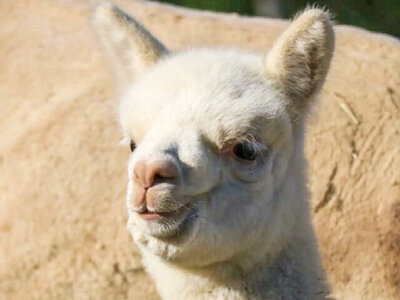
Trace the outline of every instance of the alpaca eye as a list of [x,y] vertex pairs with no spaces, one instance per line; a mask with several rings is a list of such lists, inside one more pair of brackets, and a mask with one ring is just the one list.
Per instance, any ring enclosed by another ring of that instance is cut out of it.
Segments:
[[256,157],[257,152],[255,147],[252,143],[244,142],[243,143],[239,143],[234,146],[233,151],[233,152],[238,158],[249,161],[253,161],[257,158]]
[[136,146],[135,142],[132,140],[130,142],[130,147],[132,153],[134,150],[135,150]]

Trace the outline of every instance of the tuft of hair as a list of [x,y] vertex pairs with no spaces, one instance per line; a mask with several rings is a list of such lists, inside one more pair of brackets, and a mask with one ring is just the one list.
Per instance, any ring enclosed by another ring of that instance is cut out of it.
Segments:
[[123,85],[129,83],[146,70],[157,62],[161,58],[169,53],[163,44],[159,41],[138,22],[115,5],[109,2],[99,4],[95,7],[92,22],[93,26],[112,61],[119,83]]
[[320,90],[324,82],[329,69],[330,62],[333,55],[334,47],[334,36],[333,25],[330,14],[325,10],[318,8],[312,7],[306,9],[298,14],[291,25],[280,37],[273,47],[266,59],[266,72],[269,77],[273,79],[278,88],[286,96],[290,110],[294,116],[301,116],[309,108],[312,101]]

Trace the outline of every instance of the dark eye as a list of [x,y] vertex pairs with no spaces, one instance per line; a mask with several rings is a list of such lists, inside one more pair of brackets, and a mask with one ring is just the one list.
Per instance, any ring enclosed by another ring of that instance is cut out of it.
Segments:
[[130,147],[132,153],[134,150],[135,150],[136,146],[135,142],[132,140],[130,142]]
[[238,158],[249,161],[254,161],[256,158],[257,152],[255,147],[254,144],[246,142],[242,142],[244,143],[239,143],[234,146],[233,151],[233,152]]

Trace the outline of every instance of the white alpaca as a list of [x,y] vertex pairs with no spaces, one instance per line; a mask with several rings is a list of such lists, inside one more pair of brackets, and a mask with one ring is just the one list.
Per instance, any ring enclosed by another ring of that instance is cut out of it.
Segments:
[[321,265],[309,211],[303,148],[303,134],[306,115],[326,77],[334,46],[334,35],[328,15],[319,9],[309,9],[299,16],[280,38],[267,56],[230,50],[195,49],[172,54],[136,21],[110,3],[97,6],[94,18],[94,25],[113,60],[117,74],[125,89],[120,104],[120,122],[127,140],[131,143],[132,154],[128,166],[129,179],[127,196],[128,228],[143,255],[143,263],[153,279],[163,299],[327,299],[328,290]]

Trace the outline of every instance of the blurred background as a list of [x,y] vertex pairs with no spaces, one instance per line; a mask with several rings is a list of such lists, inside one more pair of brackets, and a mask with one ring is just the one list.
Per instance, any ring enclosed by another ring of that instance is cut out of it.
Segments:
[[400,38],[400,0],[336,0],[332,1],[324,0],[291,0],[287,1],[277,0],[182,0],[160,0],[157,2],[163,2],[193,8],[224,12],[235,12],[242,15],[255,16],[264,16],[282,18],[291,18],[295,13],[304,8],[307,4],[314,3],[321,7],[325,7],[333,13],[336,23],[353,25],[374,31],[387,33]]

